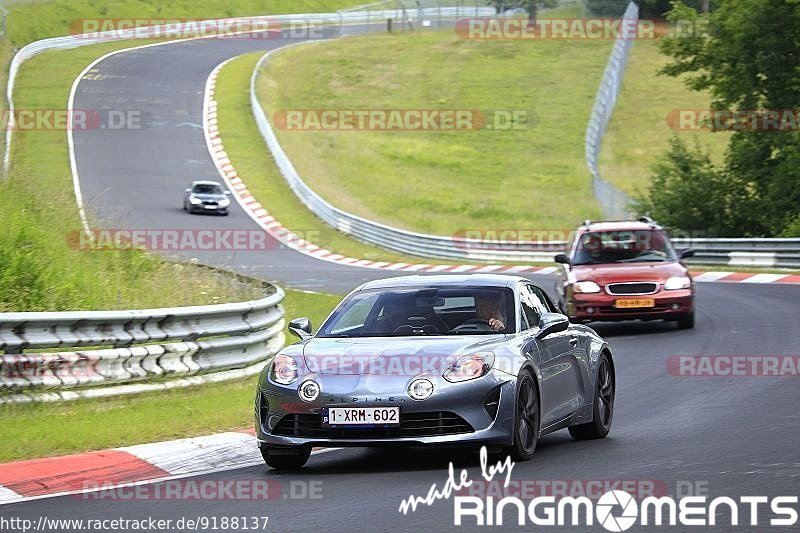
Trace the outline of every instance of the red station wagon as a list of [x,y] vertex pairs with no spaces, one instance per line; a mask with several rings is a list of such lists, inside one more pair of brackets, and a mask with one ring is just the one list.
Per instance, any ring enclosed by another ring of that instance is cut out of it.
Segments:
[[633,320],[675,320],[681,329],[694,328],[694,284],[689,272],[681,260],[695,255],[691,249],[676,252],[665,231],[646,216],[638,221],[604,222],[585,222],[576,232],[569,243],[566,254],[558,254],[554,260],[562,265],[559,296],[566,314],[576,322]]

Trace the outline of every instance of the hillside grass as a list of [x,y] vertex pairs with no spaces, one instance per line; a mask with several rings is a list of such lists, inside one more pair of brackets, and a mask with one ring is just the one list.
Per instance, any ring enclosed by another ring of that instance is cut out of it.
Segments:
[[710,154],[712,161],[721,162],[730,138],[730,133],[705,131],[699,132],[676,131],[670,128],[666,119],[669,111],[683,109],[709,109],[711,97],[706,93],[693,92],[686,87],[681,79],[658,75],[658,71],[672,60],[659,52],[656,41],[640,40],[634,43],[621,89],[608,130],[604,138],[600,159],[601,175],[613,184],[629,194],[646,193],[654,163],[669,149],[669,139],[675,135],[693,145],[697,143]]
[[214,19],[241,16],[295,13],[327,13],[358,4],[356,0],[171,0],[167,2],[148,0],[105,0],[101,2],[94,0],[48,0],[11,3],[5,7],[9,10],[7,21],[7,38],[15,47],[40,39],[68,35],[74,30],[76,21],[83,19],[136,19],[140,20],[159,19]]
[[278,131],[279,139],[303,178],[327,200],[341,209],[395,226],[435,234],[450,235],[466,229],[509,228],[541,229],[572,228],[576,221],[599,216],[600,209],[593,197],[583,152],[583,139],[594,97],[611,48],[610,41],[464,41],[451,30],[357,37],[287,50],[275,55],[258,78],[258,93],[271,119],[279,110],[314,109],[463,109],[531,111],[534,125],[519,130],[482,129],[477,131]]

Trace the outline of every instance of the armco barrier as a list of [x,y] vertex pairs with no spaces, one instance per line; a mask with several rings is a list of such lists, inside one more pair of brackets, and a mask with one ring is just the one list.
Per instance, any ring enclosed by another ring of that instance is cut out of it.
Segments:
[[266,361],[284,345],[282,300],[285,292],[268,284],[268,294],[260,300],[217,305],[144,310],[35,313],[0,313],[0,403],[28,401],[32,399],[66,399],[146,390],[131,384],[143,382],[160,387],[180,385],[182,382],[168,381],[193,376],[214,381],[227,377],[236,377],[258,372]]
[[[563,243],[527,243],[470,241],[406,231],[364,219],[337,209],[315,194],[302,180],[281,148],[255,95],[254,84],[256,74],[265,60],[265,55],[251,78],[251,103],[257,123],[283,175],[300,199],[329,225],[359,240],[404,253],[418,256],[477,261],[550,261]],[[26,45],[17,52],[11,62],[7,87],[9,114],[3,167],[8,171],[13,130],[13,92],[17,73],[24,62],[34,56],[46,51],[72,48],[114,40],[144,38],[161,27],[156,27],[45,39]],[[792,251],[782,246],[781,251],[765,251],[764,246],[770,246],[774,239],[738,240],[735,250],[724,250],[726,240],[707,239],[704,244],[695,246],[698,252],[697,261],[709,264],[750,264],[757,262],[778,267],[797,267],[800,248],[796,239]],[[343,25],[394,16],[397,11],[389,10],[384,13],[368,12],[353,12],[277,15],[258,17],[243,17],[213,21],[223,27],[231,22],[298,21],[309,21]],[[600,144],[589,145],[590,130],[599,133],[598,139],[602,137],[612,107],[607,99],[597,99],[604,105],[602,114],[597,108],[593,113],[593,121],[587,132],[587,162],[591,152],[596,167],[596,156]],[[494,8],[485,8],[476,13],[466,4],[459,3],[465,11],[464,16],[492,16]],[[417,21],[442,14],[440,9],[411,11]],[[631,1],[624,17],[638,16],[635,4]],[[613,75],[617,89],[623,71],[617,68]],[[445,16],[460,16],[460,12],[444,11]],[[614,52],[618,57],[617,47],[622,46],[618,40]],[[602,117],[606,122],[594,120],[595,116]]]
[[[337,208],[318,195],[301,177],[280,144],[273,128],[256,93],[256,79],[263,66],[278,49],[266,53],[257,64],[250,78],[250,104],[259,130],[282,175],[298,198],[313,212],[331,227],[364,242],[410,255],[471,261],[549,262],[563,249],[566,243],[557,241],[533,243],[500,241],[492,242],[439,236],[408,231],[365,219]],[[690,262],[695,264],[789,268],[800,268],[800,239],[674,239],[677,248],[693,247],[698,255]]]

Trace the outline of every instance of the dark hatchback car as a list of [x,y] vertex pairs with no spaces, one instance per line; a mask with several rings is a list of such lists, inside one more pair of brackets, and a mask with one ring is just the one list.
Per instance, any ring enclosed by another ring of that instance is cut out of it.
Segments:
[[192,213],[196,213],[200,212],[227,215],[231,201],[230,197],[231,193],[224,188],[219,182],[203,180],[201,181],[195,181],[184,191],[183,206],[183,210]]

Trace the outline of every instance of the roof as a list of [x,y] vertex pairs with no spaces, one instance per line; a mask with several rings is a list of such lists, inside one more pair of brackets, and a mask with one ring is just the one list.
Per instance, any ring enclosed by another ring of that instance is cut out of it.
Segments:
[[417,275],[388,278],[366,282],[358,290],[382,288],[446,286],[454,287],[473,286],[506,287],[520,281],[530,282],[524,277],[496,274],[461,274],[457,275]]
[[223,186],[221,182],[210,180],[196,180],[192,182],[192,186],[197,185],[216,185],[221,187]]
[[644,230],[663,229],[655,223],[647,223],[639,221],[608,221],[606,222],[596,222],[581,226],[588,231],[611,231],[634,230]]

